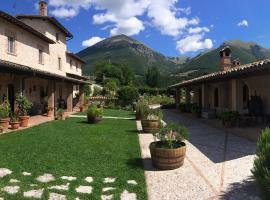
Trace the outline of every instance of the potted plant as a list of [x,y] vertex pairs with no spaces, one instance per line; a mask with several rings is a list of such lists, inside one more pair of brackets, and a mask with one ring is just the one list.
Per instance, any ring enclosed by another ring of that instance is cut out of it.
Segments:
[[80,107],[80,112],[84,112],[84,106],[80,106],[79,109]]
[[66,113],[64,109],[63,108],[59,108],[56,113],[56,119],[61,120],[65,120],[66,118]]
[[185,107],[186,107],[185,103],[180,103],[179,106],[179,111],[182,113],[186,112],[185,111]]
[[103,108],[102,107],[98,107],[98,105],[94,104],[93,104],[89,106],[87,111],[87,115],[88,123],[94,124],[99,123],[102,119],[103,112]]
[[10,106],[9,102],[5,101],[1,104],[0,105],[0,126],[2,127],[2,131],[4,132],[8,130],[9,123],[10,121],[10,116],[9,118],[10,112]]
[[234,124],[238,119],[239,117],[239,113],[234,111],[230,111],[228,112],[222,112],[220,115],[220,117],[225,128],[232,128]]
[[141,122],[142,124],[143,132],[147,133],[151,133],[156,131],[160,128],[161,120],[163,116],[163,114],[161,110],[159,109],[153,109],[149,108],[145,110],[144,109],[143,117]]
[[47,109],[47,117],[53,117],[54,115],[54,108],[52,106],[48,106]]
[[3,133],[3,129],[1,125],[0,126],[0,133]]
[[178,168],[182,166],[184,162],[184,160],[186,153],[186,144],[182,141],[188,138],[188,130],[183,126],[176,124],[171,123],[173,124],[169,124],[164,127],[162,127],[158,133],[154,133],[155,141],[151,143],[149,147],[150,149],[151,157],[153,166],[159,169],[164,170],[170,170]]
[[146,101],[142,99],[138,101],[135,107],[136,113],[136,120],[141,120],[144,112],[148,108],[147,101]]
[[191,112],[194,117],[199,118],[201,115],[201,109],[198,105],[194,104],[193,104],[191,108]]
[[20,122],[17,115],[16,114],[12,114],[10,122],[11,128],[12,130],[16,130],[19,129],[20,125]]
[[16,104],[18,108],[18,109],[20,124],[21,127],[26,127],[28,126],[30,115],[29,117],[28,113],[32,105],[32,103],[28,101],[28,100],[25,95],[21,94],[18,94],[16,97]]

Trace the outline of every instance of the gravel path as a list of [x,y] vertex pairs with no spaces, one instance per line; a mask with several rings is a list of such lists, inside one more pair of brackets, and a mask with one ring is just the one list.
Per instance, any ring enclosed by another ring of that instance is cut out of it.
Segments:
[[[174,122],[182,124],[188,127],[190,135],[187,145],[187,154],[184,166],[178,169],[170,171],[159,171],[153,168],[151,164],[150,153],[148,147],[153,140],[152,135],[141,133],[139,137],[144,164],[149,200],[207,200],[205,199],[240,200],[259,199],[258,192],[252,179],[250,170],[252,169],[254,157],[256,150],[256,144],[245,139],[229,134],[224,131],[210,127],[196,120],[185,117],[173,111],[164,111],[164,122]],[[141,124],[137,120],[137,127],[141,131]]]

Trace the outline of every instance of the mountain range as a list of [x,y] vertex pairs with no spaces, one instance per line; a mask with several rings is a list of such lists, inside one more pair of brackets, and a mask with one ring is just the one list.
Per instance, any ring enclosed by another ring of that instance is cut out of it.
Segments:
[[104,40],[79,52],[77,55],[86,61],[86,65],[83,72],[86,75],[93,73],[93,67],[95,62],[103,60],[108,60],[117,63],[123,63],[131,66],[137,75],[143,75],[149,66],[157,66],[164,73],[170,74],[174,76],[176,81],[192,78],[204,74],[214,72],[219,70],[219,66],[220,60],[219,55],[219,51],[226,46],[230,46],[232,50],[232,59],[240,58],[241,64],[245,64],[263,59],[270,58],[270,49],[267,49],[253,42],[243,42],[239,40],[234,40],[226,41],[217,48],[205,51],[194,57],[185,57],[181,56],[177,57],[167,57],[156,51],[148,47],[144,44],[132,38],[125,35],[119,35]]

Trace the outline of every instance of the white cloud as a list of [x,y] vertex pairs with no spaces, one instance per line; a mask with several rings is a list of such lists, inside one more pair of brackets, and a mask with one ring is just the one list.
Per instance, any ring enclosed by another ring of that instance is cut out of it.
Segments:
[[237,24],[237,26],[242,27],[248,27],[249,25],[248,21],[247,20],[243,20]]
[[116,35],[123,34],[123,33],[127,35],[136,35],[140,33],[144,28],[143,23],[135,17],[124,20],[123,21],[119,20],[116,26],[112,29],[111,28],[110,34],[112,35]]
[[189,31],[188,29],[189,34],[196,34],[204,32],[209,32],[210,30],[206,27],[197,27],[193,28],[189,28]]
[[177,41],[177,45],[176,48],[179,52],[183,54],[189,52],[195,52],[199,50],[207,49],[211,49],[213,47],[213,43],[211,39],[203,39],[203,35],[190,35],[192,36],[187,36],[187,37],[181,40]]
[[89,39],[82,42],[82,46],[84,47],[88,47],[92,46],[101,41],[107,38],[93,37]]

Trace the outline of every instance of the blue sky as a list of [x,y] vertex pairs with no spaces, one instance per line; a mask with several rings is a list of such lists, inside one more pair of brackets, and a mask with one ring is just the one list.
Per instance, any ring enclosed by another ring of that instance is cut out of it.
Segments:
[[[182,55],[193,56],[202,51],[219,46],[224,40],[239,39],[245,41],[254,41],[267,48],[270,48],[270,26],[269,24],[270,14],[269,10],[270,6],[270,0],[223,0],[154,0],[46,0],[49,4],[49,13],[55,17],[74,34],[74,39],[68,42],[70,51],[77,52],[88,46],[93,44],[98,41],[111,36],[123,33],[141,41],[153,49],[167,56],[178,56]],[[11,14],[35,14],[38,12],[37,7],[38,0],[0,0],[0,9]]]

